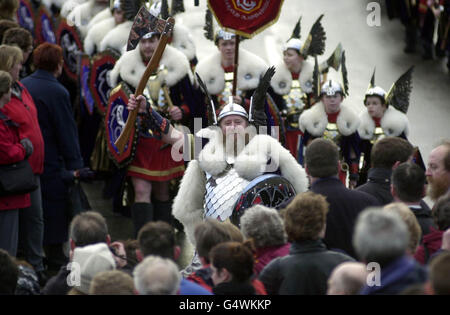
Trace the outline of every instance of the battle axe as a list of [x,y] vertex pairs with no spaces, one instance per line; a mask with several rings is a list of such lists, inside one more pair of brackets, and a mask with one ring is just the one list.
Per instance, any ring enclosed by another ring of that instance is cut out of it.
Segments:
[[[148,64],[145,71],[140,80],[134,95],[137,97],[142,94],[150,76],[157,68],[167,43],[172,33],[175,21],[173,17],[169,17],[166,21],[158,18],[149,13],[149,11],[143,6],[139,11],[134,20],[130,33],[128,41],[127,50],[128,51],[136,48],[141,38],[146,34],[152,32],[161,33],[159,43]],[[135,109],[129,113],[126,123],[118,139],[116,140],[115,144],[120,154],[123,152],[135,125],[138,109]]]

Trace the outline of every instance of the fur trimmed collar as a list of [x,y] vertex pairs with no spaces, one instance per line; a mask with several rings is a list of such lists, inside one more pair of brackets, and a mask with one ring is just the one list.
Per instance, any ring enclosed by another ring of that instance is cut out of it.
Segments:
[[[126,51],[116,63],[110,74],[110,82],[112,86],[117,86],[119,74],[123,80],[136,88],[146,68],[142,59],[138,45],[134,50]],[[160,63],[166,66],[168,72],[165,78],[165,83],[170,87],[176,84],[188,74],[193,83],[193,78],[189,63],[185,55],[176,49],[170,46],[166,46],[165,50],[162,56]]]
[[108,48],[112,48],[117,51],[121,52],[126,45],[127,45],[129,34],[131,30],[133,22],[131,21],[125,21],[125,22],[115,26],[114,28],[107,32],[107,33],[101,41],[99,47],[99,51],[103,51]]
[[[385,112],[380,122],[381,127],[386,136],[393,136],[397,137],[404,133],[406,137],[409,135],[409,120],[405,114],[397,110],[393,107],[389,106]],[[358,129],[358,132],[361,138],[367,140],[372,140],[375,130],[375,123],[365,108],[360,115],[360,119],[361,123]]]
[[[302,113],[299,119],[299,125],[302,132],[307,131],[312,135],[316,137],[321,137],[323,134],[328,124],[328,118],[325,109],[324,105],[321,100],[311,108],[307,110]],[[340,112],[337,118],[336,123],[340,133],[345,136],[348,136],[356,132],[360,122],[359,118],[355,112],[348,106],[342,103]]]
[[[249,126],[246,131],[250,134],[250,141],[237,155],[234,162],[234,168],[240,177],[250,181],[265,173],[280,170],[282,175],[292,183],[297,193],[306,191],[308,186],[307,176],[304,170],[287,149],[282,146],[277,139],[267,135],[256,135],[253,126]],[[209,138],[209,142],[200,153],[198,159],[200,168],[213,176],[218,176],[227,169],[226,153],[222,143],[222,133],[219,127],[211,127],[200,130],[196,135],[199,137]]]
[[[289,93],[291,89],[292,83],[292,74],[283,61],[278,65],[276,67],[276,71],[271,81],[271,86],[276,93],[280,95],[285,95]],[[302,65],[302,69],[299,75],[299,80],[301,89],[306,93],[312,92],[312,80],[314,65],[309,59],[303,61]]]
[[[239,51],[239,62],[238,75],[237,88],[243,91],[255,89],[258,85],[260,79],[264,74],[268,67],[266,63],[258,56],[244,49],[240,48]],[[224,70],[221,64],[221,55],[219,51],[216,51],[215,53],[200,61],[196,67],[196,70],[205,83],[210,94],[215,95],[219,94],[224,90],[225,84]]]
[[176,23],[174,27],[172,40],[171,45],[175,48],[179,50],[190,60],[194,59],[196,56],[196,48],[195,43],[191,34],[188,28],[181,24]]

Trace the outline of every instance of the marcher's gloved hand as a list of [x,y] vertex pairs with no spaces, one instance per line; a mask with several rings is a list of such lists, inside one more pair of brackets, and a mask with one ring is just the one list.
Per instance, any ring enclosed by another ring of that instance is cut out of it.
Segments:
[[26,153],[25,158],[28,158],[33,152],[34,148],[32,142],[27,138],[23,138],[20,142],[24,148]]
[[86,167],[75,171],[75,177],[80,180],[83,181],[89,181],[93,180],[95,176],[95,172],[90,169],[89,167]]

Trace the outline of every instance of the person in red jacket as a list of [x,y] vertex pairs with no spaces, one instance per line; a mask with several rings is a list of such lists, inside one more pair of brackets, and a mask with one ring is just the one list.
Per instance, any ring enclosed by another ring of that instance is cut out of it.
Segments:
[[39,176],[43,173],[44,161],[44,142],[38,120],[38,115],[36,107],[31,96],[26,88],[19,81],[19,74],[22,67],[23,53],[18,47],[6,45],[0,45],[0,70],[8,71],[12,78],[11,97],[10,101],[4,106],[3,111],[9,118],[19,125],[19,139],[28,138],[31,142],[34,149],[28,160],[37,179],[38,184],[38,188],[30,193],[31,202],[31,206],[25,207],[19,212],[20,220],[20,238],[24,248],[25,258],[35,269],[39,277],[42,277],[44,269],[43,262],[43,230],[44,226],[40,182]]
[[[11,90],[12,78],[6,71],[0,71],[0,164],[4,165],[18,162],[24,159],[33,152],[33,147],[30,141],[26,138],[19,140],[19,136],[18,125],[7,116],[4,111],[4,106],[11,100]],[[30,205],[30,193],[25,194],[0,197],[0,248],[6,250],[10,255],[15,256],[17,251],[18,235],[19,209],[29,207]]]

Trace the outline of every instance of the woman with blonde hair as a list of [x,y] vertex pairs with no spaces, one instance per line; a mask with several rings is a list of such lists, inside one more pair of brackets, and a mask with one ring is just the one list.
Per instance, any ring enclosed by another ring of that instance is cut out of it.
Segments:
[[[3,165],[15,163],[21,161],[31,154],[33,150],[30,140],[26,139],[20,140],[19,136],[18,125],[5,114],[4,107],[11,100],[11,89],[12,79],[9,73],[0,70],[0,164]],[[10,255],[15,256],[17,251],[19,225],[19,209],[30,206],[30,193],[25,194],[5,196],[0,196],[0,248],[6,250]]]
[[20,220],[20,233],[23,240],[25,255],[26,260],[34,267],[40,279],[44,279],[43,252],[43,230],[44,226],[40,184],[40,176],[43,172],[44,164],[44,142],[38,120],[38,113],[34,102],[26,87],[19,80],[19,74],[22,68],[23,56],[21,49],[15,46],[4,45],[0,45],[0,70],[8,72],[12,76],[11,99],[4,107],[2,112],[18,124],[19,139],[28,138],[33,146],[33,151],[28,160],[35,175],[38,186],[38,188],[30,193],[31,203],[31,207],[25,207],[19,212]]

